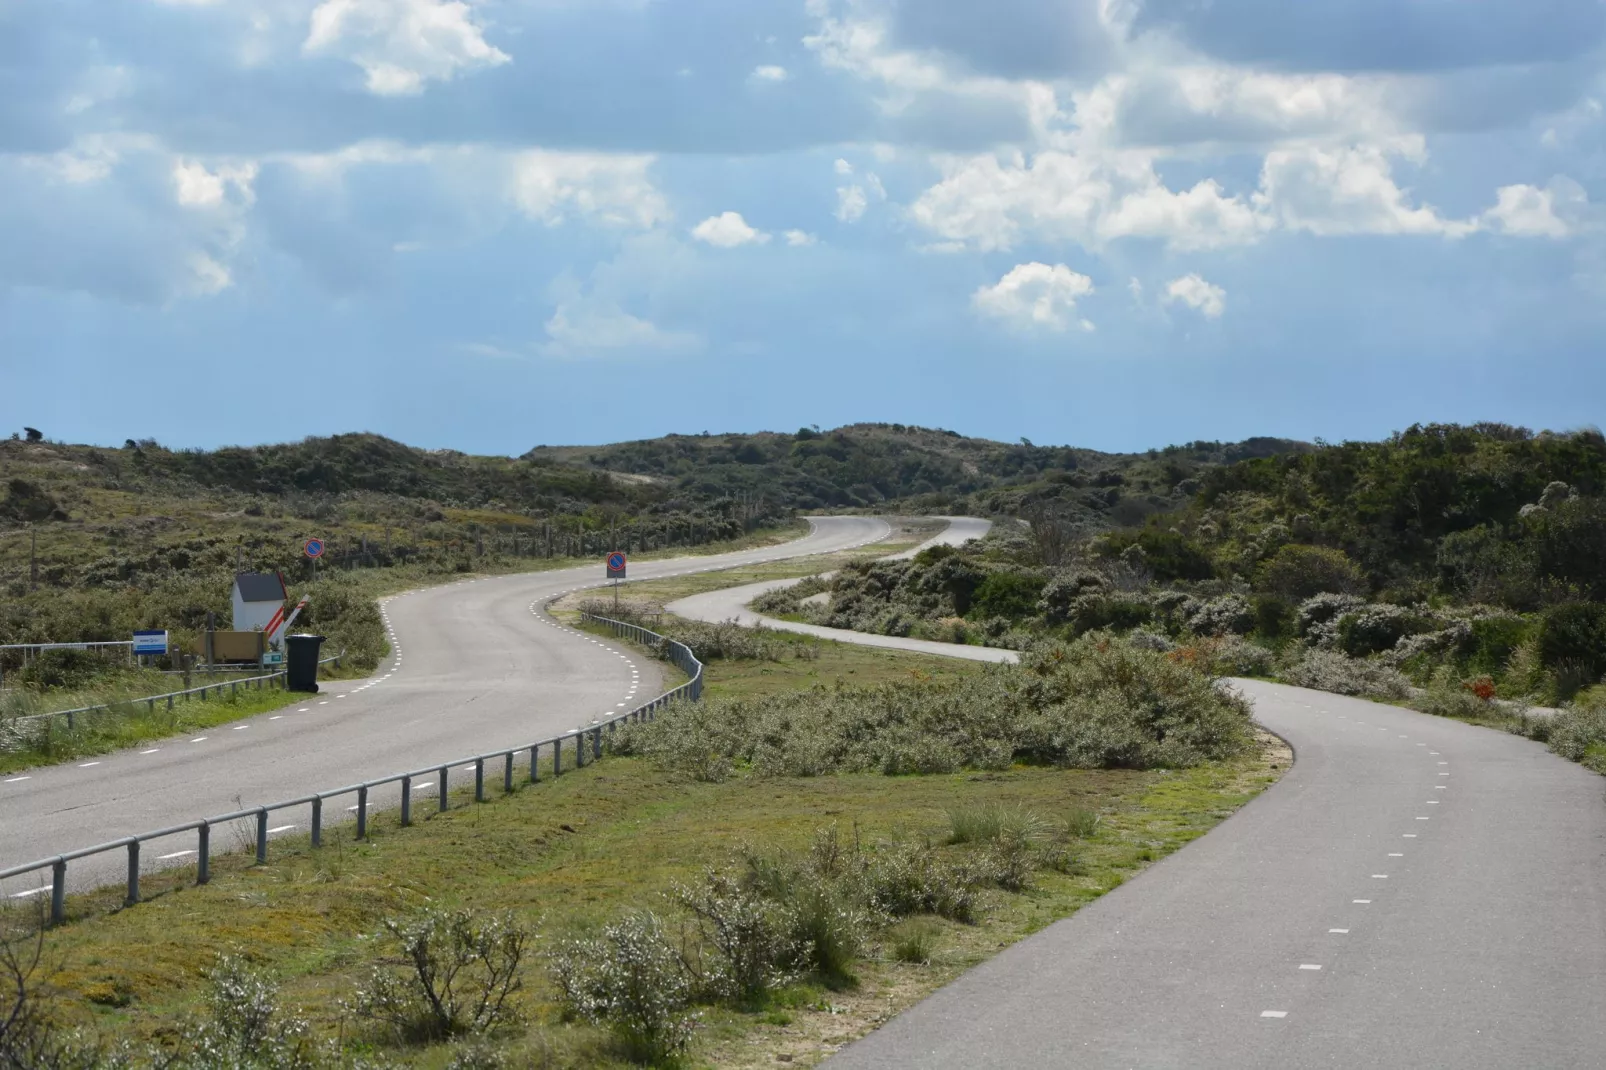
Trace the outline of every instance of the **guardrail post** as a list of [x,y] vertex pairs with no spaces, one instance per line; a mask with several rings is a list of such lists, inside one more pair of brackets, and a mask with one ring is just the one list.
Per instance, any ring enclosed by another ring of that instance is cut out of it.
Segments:
[[602,755],[602,738],[603,730],[600,725],[591,733],[592,737],[592,754],[593,760],[599,760]]
[[75,719],[73,711],[68,711],[66,714],[67,726],[71,731],[75,726]]
[[257,813],[256,850],[256,860],[258,864],[265,864],[267,860],[268,812],[264,806]]
[[154,713],[155,703],[155,698],[147,699],[148,707],[148,713]]
[[311,843],[314,848],[321,848],[322,818],[322,805],[323,801],[321,796],[314,796],[311,805]]
[[167,708],[170,712],[173,708],[173,695],[169,694],[167,697]]
[[484,758],[477,758],[475,761],[475,802],[484,802]]
[[439,812],[445,812],[448,808],[449,767],[443,766],[439,771],[439,791],[438,806]]
[[401,783],[401,827],[408,827],[411,823],[411,809],[412,779],[409,775],[403,777]]
[[198,839],[198,862],[197,885],[203,885],[210,881],[210,824],[204,820],[197,829]]
[[52,863],[51,921],[51,925],[59,925],[64,921],[65,913],[65,888],[67,863],[65,859],[59,858]]
[[367,785],[361,785],[358,789],[357,818],[357,836],[358,840],[366,838],[367,831],[368,789]]
[[576,769],[582,769],[586,763],[586,755],[585,734],[583,730],[577,730],[574,735],[575,747],[575,765]]
[[530,749],[530,781],[533,783],[539,783],[539,778],[538,764],[539,758],[539,745],[533,745]]
[[510,751],[506,753],[505,757],[504,780],[504,793],[511,793],[514,788],[514,753]]
[[131,906],[137,904],[140,900],[140,842],[136,839],[130,839],[127,845],[128,854],[125,905]]

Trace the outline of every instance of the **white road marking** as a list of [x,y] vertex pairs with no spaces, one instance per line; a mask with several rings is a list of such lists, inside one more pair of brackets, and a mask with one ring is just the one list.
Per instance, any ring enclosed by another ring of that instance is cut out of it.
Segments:
[[299,827],[295,824],[288,824],[268,829],[267,832],[271,834],[287,831]]
[[157,860],[170,860],[198,853],[194,850],[183,850],[159,856],[157,856]]
[[242,725],[238,726],[234,726],[232,730],[238,731],[239,730],[243,730],[249,727],[249,725]]
[[1369,899],[1353,899],[1351,903],[1358,904],[1369,904],[1373,901]]
[[25,775],[11,778],[4,781],[4,783],[10,784],[11,783],[15,783],[31,779],[31,776]]
[[1286,1011],[1270,1010],[1265,1010],[1260,1013],[1260,1017],[1278,1019],[1284,1018],[1288,1015]]
[[188,741],[193,744],[205,741],[210,737],[197,737]]
[[1329,934],[1347,934],[1351,931],[1347,928],[1330,928],[1328,931]]
[[1414,820],[1423,821],[1427,821],[1431,819],[1426,816],[1417,816]]
[[1425,804],[1428,805],[1438,805],[1440,801],[1438,800],[1427,800]]
[[1443,785],[1434,785],[1435,790],[1447,790],[1447,786]]
[[302,707],[297,710],[297,712],[308,712],[310,708],[306,707]]
[[1299,967],[1300,970],[1315,971],[1319,971],[1323,968],[1318,964],[1301,964]]
[[1402,838],[1418,838],[1418,834],[1403,834]]
[[1403,857],[1403,852],[1393,852],[1388,855],[1390,857]]
[[274,720],[281,719],[282,715],[274,715],[269,717],[269,720]]
[[1375,873],[1371,875],[1373,879],[1387,879],[1389,875],[1385,874],[1375,874]]
[[142,756],[157,753],[161,748],[154,748],[139,752]]
[[81,763],[77,766],[80,768],[87,768],[97,766],[102,763],[99,761],[91,761],[93,762]]
[[51,891],[51,886],[45,886],[17,893],[12,893],[8,898],[19,899]]
[[1449,764],[1447,761],[1442,761],[1435,763],[1441,766],[1445,766]]

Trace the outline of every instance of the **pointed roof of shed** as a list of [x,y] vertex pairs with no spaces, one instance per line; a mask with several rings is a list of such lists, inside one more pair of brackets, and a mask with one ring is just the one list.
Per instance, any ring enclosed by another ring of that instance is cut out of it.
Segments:
[[248,602],[283,602],[288,596],[281,574],[275,573],[238,573],[235,578],[235,585],[243,601]]

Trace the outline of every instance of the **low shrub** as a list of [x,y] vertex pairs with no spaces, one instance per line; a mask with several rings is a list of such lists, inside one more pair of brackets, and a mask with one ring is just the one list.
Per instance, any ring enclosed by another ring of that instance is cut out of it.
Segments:
[[953,844],[985,843],[995,841],[1007,836],[1030,838],[1041,833],[1046,825],[1037,815],[1021,807],[992,803],[984,803],[952,808],[948,813],[950,828],[948,843]]
[[1310,649],[1300,652],[1298,659],[1278,671],[1278,679],[1287,684],[1347,695],[1359,695],[1387,699],[1405,698],[1412,692],[1409,680],[1396,670],[1378,662],[1352,658],[1337,651]]
[[697,1017],[689,1011],[694,992],[691,976],[686,969],[680,952],[670,941],[660,918],[650,911],[640,911],[605,927],[597,937],[571,939],[559,945],[552,957],[552,973],[565,1013],[609,1029],[625,1057],[642,1064],[657,1064],[682,1053],[691,1040]]
[[1576,705],[1557,714],[1551,721],[1548,742],[1551,750],[1568,760],[1585,762],[1600,772],[1606,772],[1606,701]]
[[899,962],[922,965],[930,963],[935,955],[940,932],[938,925],[929,919],[916,917],[904,920],[889,931],[887,945],[892,958]]
[[798,928],[795,910],[776,904],[729,874],[709,871],[699,885],[677,887],[673,898],[696,920],[703,944],[713,952],[713,963],[697,962],[702,991],[709,996],[750,1000],[793,979],[801,951],[793,930]]
[[953,681],[896,683],[866,688],[840,686],[747,699],[728,699],[669,707],[654,721],[625,726],[608,741],[617,752],[646,755],[664,766],[707,780],[739,770],[770,776],[812,776],[840,772],[925,773],[1004,768],[1017,761],[1075,767],[1181,768],[1242,753],[1251,736],[1248,703],[1215,688],[1207,671],[1100,634],[1026,655],[1020,666],[996,666]]
[[350,1006],[356,1017],[388,1026],[401,1042],[431,1041],[491,1030],[506,1021],[510,1013],[509,998],[522,988],[521,966],[531,933],[507,915],[483,916],[466,909],[449,910],[432,907],[409,919],[385,919],[384,928],[397,951],[388,962],[374,969]]

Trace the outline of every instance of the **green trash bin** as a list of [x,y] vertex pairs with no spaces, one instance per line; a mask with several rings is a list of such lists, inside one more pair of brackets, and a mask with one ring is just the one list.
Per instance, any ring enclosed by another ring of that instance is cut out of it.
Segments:
[[320,649],[325,637],[320,635],[304,634],[294,634],[286,637],[286,686],[289,691],[318,693],[317,675]]

